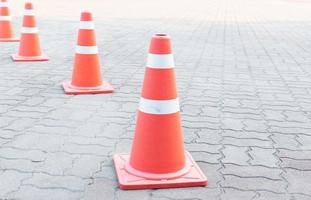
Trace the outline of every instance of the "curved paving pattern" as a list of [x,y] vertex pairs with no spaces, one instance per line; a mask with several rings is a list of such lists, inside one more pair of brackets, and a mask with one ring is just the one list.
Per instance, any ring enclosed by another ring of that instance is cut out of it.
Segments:
[[[239,0],[156,1],[147,3],[141,0],[123,1],[94,0],[87,6],[83,0],[54,1],[48,0],[43,1],[35,0],[44,52],[52,58],[48,63],[12,63],[9,55],[17,51],[17,44],[1,44],[0,61],[0,199],[42,200],[101,199],[125,200],[129,199],[152,200],[192,199],[239,200],[311,200],[311,2],[307,0]],[[156,32],[167,32],[172,36],[173,41],[186,147],[192,154],[209,179],[209,187],[173,189],[124,191],[118,189],[112,160],[113,153],[129,151],[135,126],[135,120],[150,36]],[[102,60],[104,77],[117,88],[113,95],[75,96],[64,95],[60,82],[70,79],[80,9],[85,6],[94,11],[99,50]],[[18,12],[23,6],[12,2],[12,11]],[[15,18],[15,27],[20,27],[20,15]]]

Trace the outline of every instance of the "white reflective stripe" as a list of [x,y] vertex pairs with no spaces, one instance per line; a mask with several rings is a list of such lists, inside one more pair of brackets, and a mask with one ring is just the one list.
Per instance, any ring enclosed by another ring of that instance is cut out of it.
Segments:
[[93,21],[80,21],[79,28],[80,29],[94,29],[94,25]]
[[166,69],[170,68],[174,68],[174,59],[172,54],[162,54],[164,55],[158,54],[150,54],[149,52],[147,62],[147,67],[152,68]]
[[36,27],[22,27],[22,28],[21,32],[24,33],[38,33],[38,28]]
[[141,97],[139,107],[139,111],[146,113],[153,114],[170,114],[175,113],[180,111],[178,98],[170,100],[152,100]]
[[11,19],[11,16],[0,16],[0,21],[11,21],[12,17]]
[[35,14],[33,9],[25,9],[24,11],[24,15],[27,16],[34,16]]
[[0,7],[8,7],[9,6],[8,2],[0,2]]
[[76,46],[76,53],[81,54],[98,54],[98,47],[96,46],[78,46],[80,45]]

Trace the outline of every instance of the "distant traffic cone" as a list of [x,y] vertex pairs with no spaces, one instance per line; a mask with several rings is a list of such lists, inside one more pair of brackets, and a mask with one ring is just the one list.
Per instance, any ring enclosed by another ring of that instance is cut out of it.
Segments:
[[184,150],[183,138],[180,120],[180,113],[175,81],[174,62],[171,47],[170,37],[165,34],[157,34],[152,37],[150,46],[147,64],[137,120],[135,135],[133,144],[131,154],[115,154],[114,161],[119,183],[121,189],[135,189],[158,188],[203,186],[207,185],[207,179],[189,153]]
[[41,52],[39,37],[38,33],[38,29],[36,25],[36,21],[32,3],[28,2],[25,5],[24,15],[23,22],[23,26],[21,32],[21,38],[20,42],[19,53],[17,54],[12,55],[12,59],[15,61],[45,61],[49,60],[49,58]]
[[9,6],[7,0],[1,0],[0,3],[0,42],[15,42],[20,41],[14,35],[13,26],[12,28],[11,19],[9,8]]
[[113,87],[107,82],[103,81],[100,68],[100,62],[98,54],[98,49],[96,45],[94,26],[91,12],[82,12],[81,14],[80,25],[76,50],[75,60],[73,69],[72,80],[63,83],[63,87],[66,94],[88,94],[109,93],[113,93]]

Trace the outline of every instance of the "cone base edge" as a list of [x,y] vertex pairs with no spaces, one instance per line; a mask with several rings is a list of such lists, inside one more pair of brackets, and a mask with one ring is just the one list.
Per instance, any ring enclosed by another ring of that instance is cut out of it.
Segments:
[[21,39],[15,38],[0,38],[0,42],[19,42],[20,40]]
[[112,85],[107,82],[103,81],[103,85],[95,89],[82,88],[81,89],[77,88],[74,88],[70,87],[71,83],[71,81],[67,81],[62,83],[62,86],[64,90],[65,94],[71,95],[88,94],[102,94],[113,93],[114,89]]
[[16,54],[12,54],[14,55],[11,55],[13,61],[18,62],[34,62],[47,61],[49,60],[49,56],[48,58],[47,56],[43,54],[40,56],[31,57],[21,56]]
[[140,177],[133,175],[129,173],[125,170],[125,166],[129,158],[129,154],[117,154],[113,157],[115,168],[117,175],[120,189],[127,190],[148,189],[167,188],[190,187],[206,186],[208,183],[207,179],[197,164],[193,159],[190,153],[186,152],[186,157],[187,161],[191,163],[192,167],[190,172],[184,175],[174,179],[164,180],[153,180]]

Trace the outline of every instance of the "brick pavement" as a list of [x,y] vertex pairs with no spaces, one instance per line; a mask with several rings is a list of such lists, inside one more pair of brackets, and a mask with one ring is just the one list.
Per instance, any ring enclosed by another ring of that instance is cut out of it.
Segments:
[[[124,200],[131,199],[150,200],[195,199],[210,200],[311,200],[311,25],[311,2],[307,0],[239,0],[155,1],[147,3],[141,0],[122,1],[94,0],[87,6],[83,0],[67,1],[35,0],[39,21],[43,49],[52,59],[46,63],[12,63],[8,55],[17,51],[17,44],[1,44],[0,63],[0,199],[41,200],[109,199]],[[129,152],[135,126],[135,118],[144,70],[149,37],[156,32],[167,32],[173,37],[179,93],[181,102],[183,125],[186,146],[209,179],[209,187],[173,189],[124,191],[118,189],[111,157],[115,152]],[[117,88],[113,95],[75,96],[65,96],[59,83],[70,78],[78,22],[79,12],[85,6],[94,10],[98,40],[105,78]],[[19,11],[23,6],[12,2],[14,12]],[[20,26],[20,15],[15,18],[15,27]],[[161,8],[161,3],[166,3],[167,7]]]

